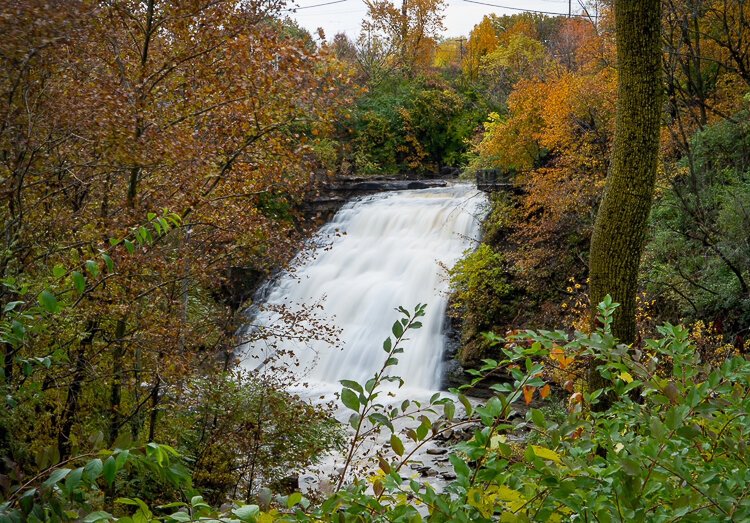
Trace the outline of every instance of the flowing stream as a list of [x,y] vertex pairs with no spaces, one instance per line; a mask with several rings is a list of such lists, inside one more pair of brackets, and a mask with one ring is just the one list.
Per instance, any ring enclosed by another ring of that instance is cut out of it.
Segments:
[[[364,383],[382,366],[385,355],[381,346],[398,314],[394,309],[401,305],[411,311],[419,303],[428,304],[422,328],[410,332],[396,371],[406,382],[406,389],[436,390],[440,388],[444,345],[443,326],[446,312],[448,283],[446,272],[478,238],[484,196],[470,185],[454,185],[443,188],[392,192],[361,198],[347,204],[314,236],[312,250],[297,257],[294,270],[278,277],[268,290],[263,304],[253,315],[252,339],[244,352],[243,365],[250,370],[268,367],[291,369],[289,387],[305,385],[312,392],[321,394],[340,390],[339,379],[350,379]],[[337,335],[309,337],[305,329],[321,330],[321,325],[335,326]]]

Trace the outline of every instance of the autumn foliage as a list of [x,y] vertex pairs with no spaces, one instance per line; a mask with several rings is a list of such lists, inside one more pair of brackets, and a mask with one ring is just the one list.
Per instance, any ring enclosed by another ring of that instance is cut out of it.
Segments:
[[[519,313],[494,320],[500,326],[528,318],[548,325],[571,309],[561,311],[560,304],[579,300],[569,289],[569,278],[585,287],[588,270],[588,250],[593,221],[608,171],[614,126],[617,80],[612,13],[604,7],[597,18],[551,18],[529,15],[486,17],[473,31],[468,46],[486,49],[465,61],[467,72],[496,104],[476,142],[469,170],[498,169],[510,175],[519,193],[511,200],[493,206],[493,216],[503,215],[501,234],[487,240],[502,252],[511,273]],[[711,318],[722,332],[739,347],[743,345],[748,309],[748,254],[738,239],[748,231],[741,200],[747,189],[746,129],[749,55],[745,44],[750,30],[750,14],[742,3],[677,1],[665,3],[662,21],[664,88],[667,100],[662,113],[661,146],[656,196],[641,282],[649,301],[659,297],[656,314],[673,321]]]
[[[125,434],[136,440],[177,443],[173,425],[186,411],[197,377],[230,368],[235,358],[238,307],[250,294],[236,285],[235,273],[262,275],[290,257],[297,249],[300,226],[298,208],[318,166],[314,150],[346,103],[348,76],[344,67],[279,20],[280,2],[180,1],[53,2],[29,1],[3,3],[0,9],[0,170],[3,231],[0,250],[1,304],[13,331],[3,332],[3,389],[12,402],[3,412],[0,431],[4,474],[10,466],[17,481],[36,466],[85,451],[96,434],[109,446]],[[39,322],[37,301],[52,314],[65,305],[66,316]],[[221,426],[216,416],[202,421],[209,432]],[[167,210],[172,219],[168,227],[156,221]]]
[[[488,94],[502,103],[498,111],[490,114],[481,137],[476,143],[470,169],[499,169],[509,174],[520,192],[515,198],[497,200],[490,223],[502,216],[503,231],[489,236],[487,241],[503,252],[515,287],[514,302],[527,304],[522,315],[531,318],[541,306],[548,320],[570,275],[582,280],[586,274],[586,257],[594,214],[608,170],[609,150],[613,133],[617,75],[612,63],[610,35],[604,23],[596,26],[585,20],[559,20],[553,25],[548,21],[519,16],[506,21],[497,35],[497,45],[480,60],[478,82],[484,77]],[[487,18],[475,31],[492,26]],[[511,320],[513,316],[495,319],[496,325]],[[545,43],[538,39],[541,34],[547,34]]]

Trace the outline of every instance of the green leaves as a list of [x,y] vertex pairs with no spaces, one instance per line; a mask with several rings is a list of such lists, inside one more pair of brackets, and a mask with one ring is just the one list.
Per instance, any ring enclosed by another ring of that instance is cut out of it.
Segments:
[[447,401],[443,406],[444,417],[448,420],[453,420],[453,419],[455,415],[455,403],[452,401]]
[[462,394],[458,394],[458,398],[461,403],[464,407],[467,416],[471,416],[471,415],[473,411],[473,406],[470,401],[466,396]]
[[[133,462],[135,466],[131,469],[140,474],[147,470],[159,476],[167,483],[179,488],[188,487],[189,477],[180,473],[180,464],[172,458],[179,458],[175,450],[168,446],[151,443],[146,446],[127,450],[101,450],[98,456],[82,463],[83,458],[71,457],[69,462],[82,465],[74,468],[63,467],[53,468],[46,479],[37,487],[32,487],[18,493],[18,508],[14,508],[12,496],[9,504],[0,505],[0,519],[9,518],[14,521],[26,520],[29,514],[47,514],[56,521],[66,521],[81,518],[81,510],[90,510],[89,504],[83,505],[82,500],[96,499],[97,495],[91,496],[92,492],[98,492],[104,482],[110,488],[114,485],[117,472],[124,469],[127,462]],[[146,502],[138,498],[117,498],[116,503],[137,507],[137,511],[133,516],[132,521],[149,521],[153,516]],[[95,511],[83,517],[82,521],[107,521],[113,517],[105,511]],[[196,515],[201,511],[212,508],[196,495],[191,501],[191,507]],[[39,459],[47,459],[44,452]],[[54,456],[49,459],[60,460]]]
[[84,265],[88,273],[94,278],[98,276],[100,272],[100,270],[99,266],[95,261],[91,260],[87,260]]
[[53,267],[53,276],[58,279],[64,277],[67,273],[67,269],[63,266],[59,264],[58,264]]
[[341,380],[340,382],[342,386],[352,389],[357,392],[359,393],[363,393],[364,391],[361,385],[355,381],[351,380]]
[[[58,314],[71,303],[65,301],[67,291],[73,290],[79,296],[83,296],[88,286],[88,278],[96,279],[101,277],[101,262],[111,276],[115,271],[115,263],[108,251],[100,250],[98,254],[100,259],[87,259],[75,270],[70,270],[61,263],[54,264],[51,272],[54,279],[59,280],[49,287],[44,288],[36,294],[41,313]],[[3,313],[20,312],[0,326],[0,341],[15,346],[20,345],[25,339],[34,316],[24,314],[22,308],[25,302],[17,300],[7,303],[3,308]],[[179,216],[165,210],[161,217],[151,213],[149,222],[154,226],[158,236],[165,234],[173,227],[181,223]],[[133,236],[138,244],[150,244],[156,239],[143,225],[134,229]],[[17,286],[15,280],[7,279],[2,281],[6,287],[13,288],[15,294],[22,296],[30,290],[29,285]],[[108,241],[112,249],[123,243],[128,253],[135,253],[135,243],[127,239],[122,240],[113,238]],[[66,282],[71,287],[65,288],[60,284]],[[25,370],[29,371],[29,366],[25,365]]]
[[530,409],[530,415],[532,420],[537,427],[543,430],[547,429],[547,422],[545,418],[544,414],[541,410],[537,409]]
[[114,263],[111,257],[106,253],[102,253],[101,256],[104,261],[107,268],[108,272],[113,273],[115,269],[114,268]]
[[404,454],[405,448],[400,438],[394,433],[390,436],[390,442],[391,446],[394,451],[398,456],[402,456]]
[[71,274],[71,280],[75,289],[79,294],[83,294],[85,290],[86,286],[86,280],[82,273],[78,271],[73,271]]
[[110,513],[103,511],[96,511],[87,515],[82,519],[82,523],[97,523],[103,521],[110,521],[114,518]]
[[393,334],[397,339],[404,335],[404,327],[401,321],[395,321],[392,327],[392,332]]
[[39,304],[49,313],[56,313],[59,311],[59,307],[58,302],[56,297],[53,293],[46,289],[39,294],[38,299]]
[[114,481],[115,475],[117,471],[116,462],[114,456],[109,456],[106,460],[103,465],[102,473],[105,480],[110,487]]
[[468,478],[471,474],[471,470],[465,461],[456,454],[449,454],[449,461],[453,466],[454,470],[458,476],[464,478]]
[[65,489],[66,493],[70,494],[81,484],[84,467],[80,467],[73,470],[67,477],[65,483]]
[[84,467],[82,473],[82,477],[85,481],[90,483],[94,481],[102,474],[103,468],[103,463],[100,458],[96,458],[89,461]]
[[254,522],[260,514],[260,509],[258,505],[243,505],[243,506],[232,509],[232,513],[239,518],[242,522]]
[[358,412],[360,408],[360,403],[358,397],[356,393],[350,389],[344,388],[341,393],[341,399],[343,404],[348,408],[356,412]]
[[66,477],[71,471],[71,469],[65,468],[60,468],[54,470],[50,475],[50,476],[42,485],[43,488],[49,488]]
[[291,508],[298,504],[302,501],[302,494],[299,492],[295,492],[291,494],[290,494],[287,499],[287,508]]

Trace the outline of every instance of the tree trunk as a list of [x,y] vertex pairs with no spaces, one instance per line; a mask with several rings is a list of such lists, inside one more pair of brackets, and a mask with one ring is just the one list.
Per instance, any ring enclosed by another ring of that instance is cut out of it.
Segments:
[[[140,80],[137,88],[135,109],[136,111],[134,132],[135,144],[139,144],[144,131],[144,124],[142,115],[146,97],[144,81],[146,74],[146,66],[149,56],[150,41],[152,37],[154,29],[154,20],[155,0],[148,0],[147,4],[146,21],[143,46],[141,52],[140,69]],[[133,165],[131,169],[128,186],[127,201],[127,205],[131,208],[135,207],[135,201],[138,190],[138,184],[142,169],[140,165]]]
[[590,256],[590,295],[592,306],[592,326],[596,326],[596,306],[608,293],[620,306],[614,315],[613,332],[623,343],[633,343],[636,337],[636,305],[637,279],[647,222],[652,202],[658,160],[662,86],[661,79],[660,0],[615,0],[616,35],[619,79],[615,136],[611,165],[603,198],[597,215],[592,238]]
[[108,442],[108,446],[112,446],[117,439],[122,421],[121,407],[123,374],[124,364],[124,355],[125,351],[123,337],[124,339],[126,328],[126,322],[125,318],[120,318],[117,323],[115,335],[116,339],[112,359],[112,368],[113,376],[110,397],[110,416]]
[[64,460],[71,455],[72,446],[71,435],[78,411],[79,402],[85,376],[86,360],[86,351],[93,343],[96,332],[96,326],[95,322],[89,322],[86,337],[81,341],[76,353],[74,370],[71,382],[69,386],[65,404],[59,423],[60,427],[58,434],[58,448],[60,460]]

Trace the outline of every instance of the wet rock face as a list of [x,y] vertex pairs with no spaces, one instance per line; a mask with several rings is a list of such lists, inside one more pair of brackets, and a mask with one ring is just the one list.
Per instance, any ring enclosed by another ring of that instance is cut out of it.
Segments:
[[470,382],[471,378],[457,359],[461,348],[461,323],[460,318],[455,317],[448,312],[445,317],[443,328],[443,333],[445,340],[445,349],[443,355],[443,368],[442,389],[447,390],[451,388],[457,388]]
[[470,376],[456,359],[451,359],[443,363],[443,383],[442,388],[446,390],[452,388],[456,388],[469,383],[472,377]]
[[280,479],[275,482],[271,485],[271,489],[275,492],[283,495],[287,495],[299,491],[300,487],[299,478],[297,475],[290,475]]
[[234,310],[238,309],[242,303],[253,295],[268,275],[266,273],[253,267],[239,267],[235,266],[227,269],[226,277],[223,281],[220,288],[220,293],[217,298],[227,304]]

